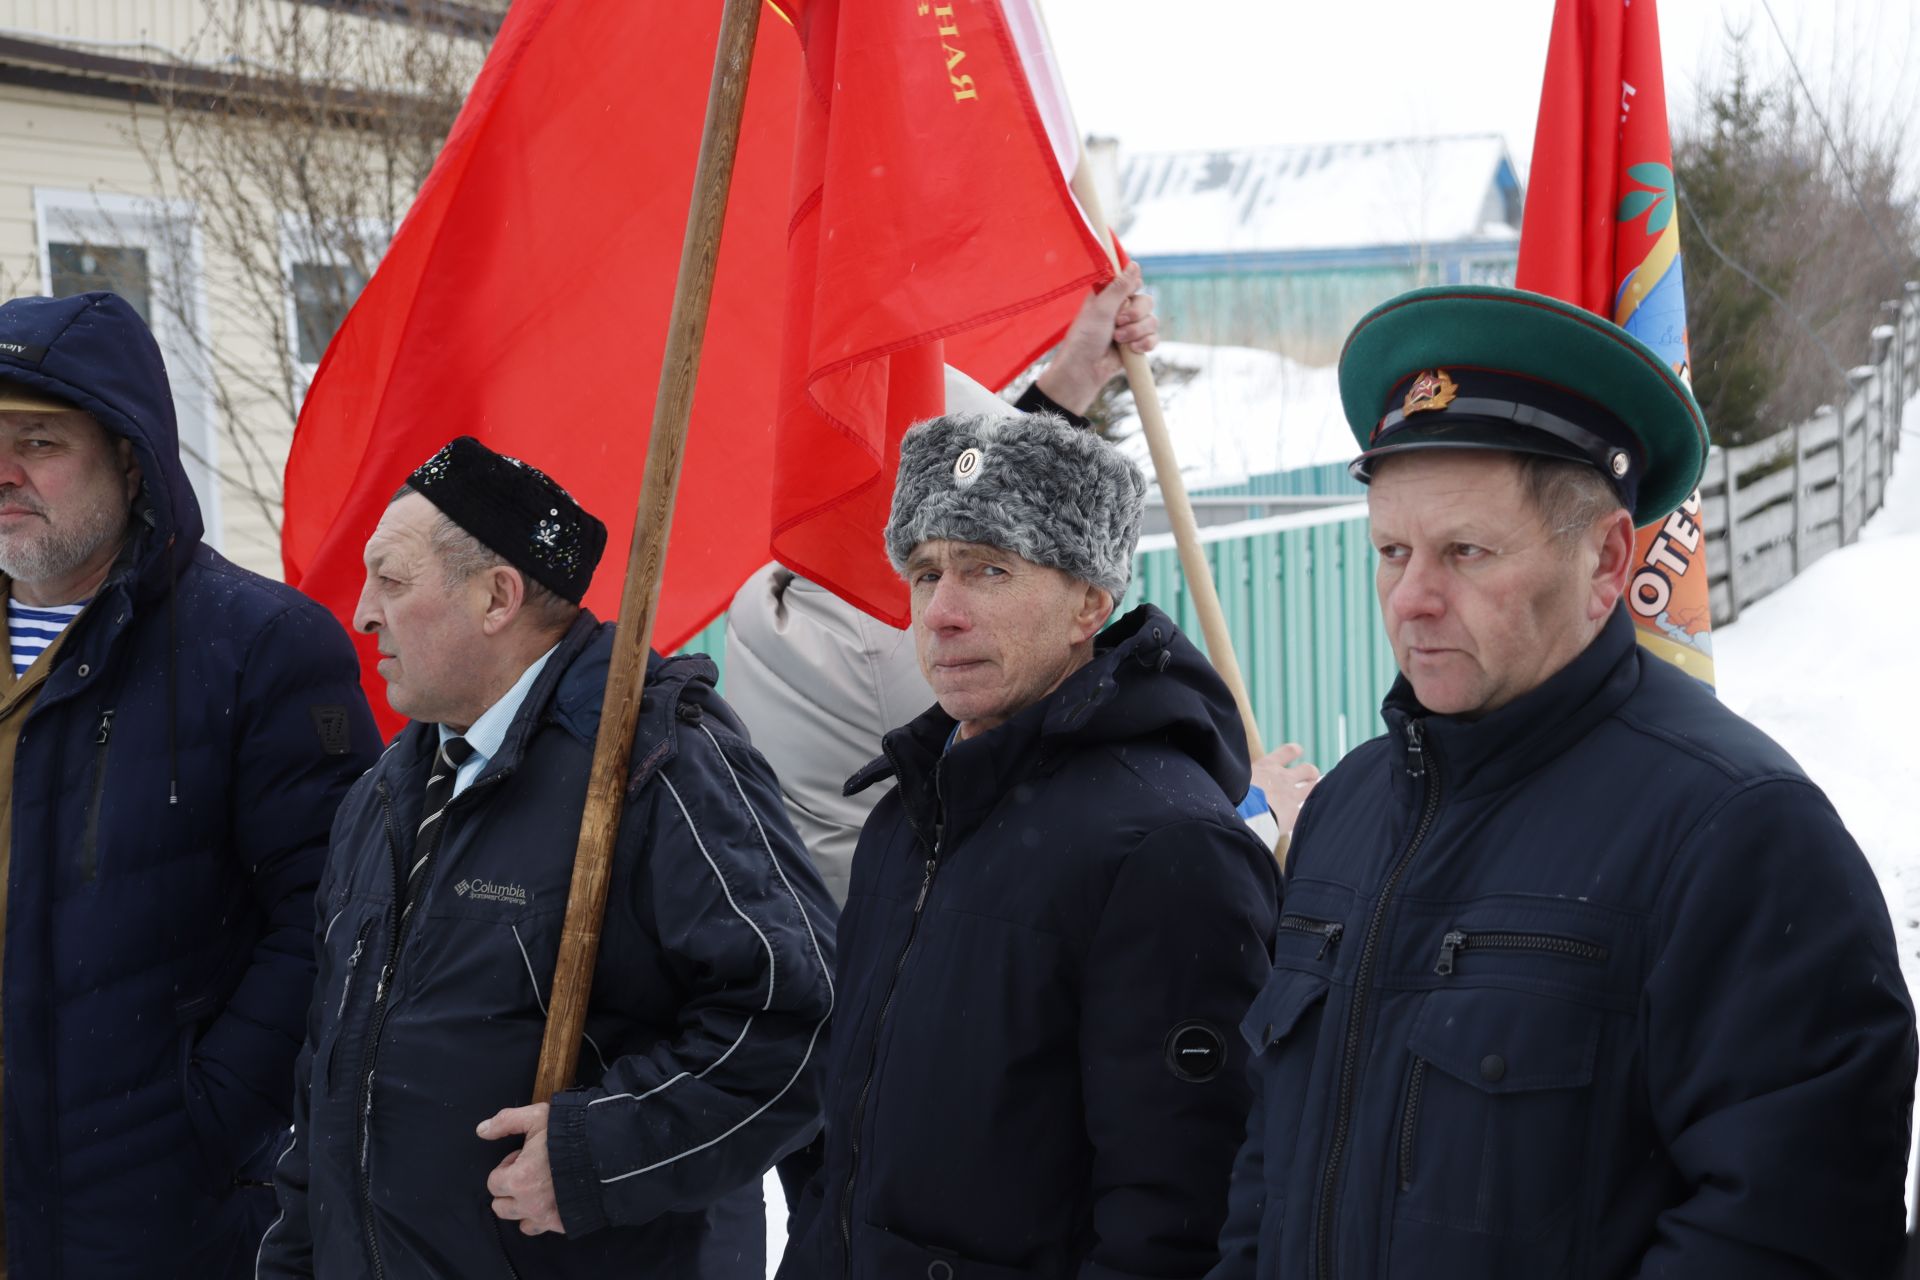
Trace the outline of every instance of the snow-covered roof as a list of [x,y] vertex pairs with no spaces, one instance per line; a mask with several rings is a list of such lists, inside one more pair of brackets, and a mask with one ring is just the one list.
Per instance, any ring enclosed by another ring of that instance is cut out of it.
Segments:
[[1125,157],[1121,171],[1122,236],[1130,253],[1142,257],[1335,249],[1517,237],[1521,194],[1504,140],[1496,134],[1462,136],[1289,146],[1245,150],[1142,153]]

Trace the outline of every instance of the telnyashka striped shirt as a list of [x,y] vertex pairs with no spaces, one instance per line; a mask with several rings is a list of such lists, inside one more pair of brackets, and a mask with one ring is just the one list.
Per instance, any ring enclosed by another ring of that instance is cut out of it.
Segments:
[[82,610],[87,602],[68,605],[41,607],[24,606],[10,596],[7,603],[7,617],[15,679],[20,678]]

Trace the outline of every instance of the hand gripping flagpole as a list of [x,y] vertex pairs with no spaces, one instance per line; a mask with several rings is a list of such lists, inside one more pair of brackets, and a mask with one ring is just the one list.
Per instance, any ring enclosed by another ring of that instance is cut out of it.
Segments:
[[612,851],[619,826],[679,475],[682,463],[762,0],[725,0],[714,69],[618,621],[593,758],[533,1096],[536,1104],[571,1086],[575,1076],[605,908]]
[[[1261,737],[1172,445],[1158,394],[1146,357],[1122,345],[1119,350],[1150,452],[1188,590],[1199,619],[1209,658],[1231,694],[1238,709],[1252,759],[1265,755]],[[1088,166],[1083,160],[1072,177],[1071,188],[1116,269],[1119,265],[1110,229]]]

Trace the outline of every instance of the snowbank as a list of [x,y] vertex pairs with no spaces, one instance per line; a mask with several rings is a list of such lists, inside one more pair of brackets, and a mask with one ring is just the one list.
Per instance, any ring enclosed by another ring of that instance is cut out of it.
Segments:
[[[1341,409],[1335,369],[1306,366],[1268,350],[1169,342],[1158,347],[1155,359],[1199,371],[1189,383],[1162,387],[1162,401],[1176,454],[1189,487],[1238,481],[1250,475],[1353,458],[1357,450]],[[1127,434],[1120,447],[1151,473],[1146,442],[1136,419],[1128,418],[1119,429]]]

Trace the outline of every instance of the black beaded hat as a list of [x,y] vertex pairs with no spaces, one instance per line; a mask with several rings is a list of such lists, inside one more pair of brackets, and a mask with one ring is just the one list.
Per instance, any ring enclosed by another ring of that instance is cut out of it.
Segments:
[[494,452],[472,436],[461,436],[446,445],[412,473],[407,483],[471,535],[529,577],[575,605],[583,598],[607,541],[607,528],[546,474],[518,459]]

